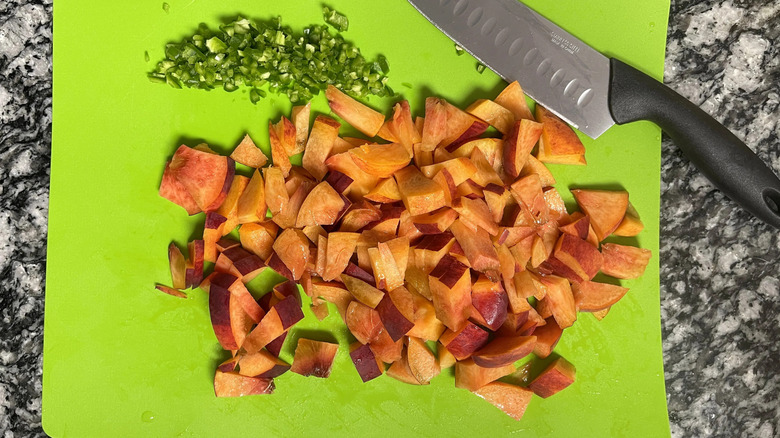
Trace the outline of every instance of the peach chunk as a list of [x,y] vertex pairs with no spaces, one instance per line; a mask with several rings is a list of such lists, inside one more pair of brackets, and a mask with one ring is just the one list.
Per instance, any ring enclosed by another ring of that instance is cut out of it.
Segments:
[[215,374],[214,385],[215,395],[218,397],[239,397],[249,395],[269,394],[273,393],[275,387],[272,379],[268,378],[251,377],[241,375],[235,372],[224,372],[217,370]]
[[326,378],[330,375],[334,359],[338,349],[338,344],[319,341],[304,338],[300,338],[295,350],[293,363],[290,370],[295,373],[305,376],[312,376],[322,378]]
[[525,357],[533,352],[536,341],[536,336],[514,336],[510,337],[500,337],[495,339],[473,354],[472,358],[476,364],[483,367],[494,368],[512,364],[516,361]]
[[642,276],[648,264],[652,254],[651,250],[629,246],[610,243],[602,245],[602,253],[604,260],[601,270],[604,274],[621,279],[634,279]]
[[573,284],[572,287],[576,305],[579,311],[592,312],[597,312],[607,309],[616,303],[627,293],[628,289],[623,287],[610,284],[587,281],[588,282],[577,283]]
[[438,375],[441,370],[436,357],[428,348],[423,340],[418,338],[410,337],[407,344],[407,359],[411,372],[419,383],[424,385],[429,383],[431,379]]
[[578,189],[571,191],[574,196],[577,203],[584,213],[589,216],[591,225],[596,233],[598,241],[602,241],[617,229],[625,217],[628,205],[629,195],[627,191],[615,191]]
[[357,342],[350,345],[350,357],[361,379],[365,383],[383,374],[384,370],[384,365],[374,354],[369,345],[363,344]]
[[440,185],[424,176],[416,166],[408,166],[396,172],[394,176],[397,182],[399,191],[405,206],[411,215],[415,216],[431,212],[445,206],[444,190]]
[[332,85],[328,85],[325,94],[331,110],[348,123],[370,138],[376,136],[385,121],[384,115],[370,108],[345,94]]
[[515,372],[515,366],[512,364],[497,368],[485,368],[475,364],[473,360],[469,359],[455,363],[455,387],[462,388],[471,391],[475,391],[483,387],[489,383]]
[[523,387],[502,382],[494,382],[488,384],[474,392],[475,394],[494,405],[508,415],[516,420],[521,419],[535,391]]
[[572,364],[562,357],[560,357],[555,360],[539,375],[527,386],[537,395],[543,398],[547,398],[557,393],[574,383],[576,370]]
[[463,328],[457,331],[447,330],[441,335],[440,342],[459,360],[463,360],[468,358],[476,351],[482,348],[488,341],[489,333],[469,321]]
[[231,153],[230,158],[239,163],[249,167],[260,168],[264,166],[267,162],[267,156],[257,147],[248,134],[247,134]]

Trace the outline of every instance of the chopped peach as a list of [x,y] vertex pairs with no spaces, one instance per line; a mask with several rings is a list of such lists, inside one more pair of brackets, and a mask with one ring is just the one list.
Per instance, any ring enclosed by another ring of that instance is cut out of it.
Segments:
[[652,254],[650,250],[629,246],[610,243],[602,245],[601,250],[603,257],[603,263],[601,270],[604,274],[621,279],[632,279],[639,278],[644,272],[648,264]]
[[390,177],[378,182],[375,188],[365,195],[364,198],[377,203],[391,203],[401,201],[401,195],[396,182],[394,178]]
[[242,376],[236,372],[224,372],[217,370],[215,374],[214,385],[215,395],[218,397],[239,397],[248,395],[269,394],[273,393],[275,387],[272,379],[261,378],[257,377]]
[[571,222],[565,225],[560,226],[559,230],[563,232],[580,238],[580,239],[587,240],[590,230],[590,221],[589,217],[578,212],[574,213],[579,216],[575,218],[574,214],[570,217],[574,218]]
[[289,201],[289,195],[285,183],[285,178],[280,169],[273,167],[267,167],[263,169],[264,174],[265,192],[265,201],[272,215],[278,215]]
[[471,303],[484,320],[484,325],[495,332],[504,322],[507,315],[508,295],[500,283],[491,281],[483,275],[482,274],[472,286],[471,295]]
[[328,170],[325,161],[330,155],[335,142],[338,137],[338,132],[340,127],[340,123],[333,119],[322,115],[316,117],[307,141],[302,160],[302,166],[320,181],[324,177]]
[[462,248],[471,265],[474,270],[484,273],[493,281],[499,281],[500,264],[497,253],[488,233],[480,228],[475,230],[464,224],[460,218],[451,225],[451,231]]
[[455,357],[446,347],[439,343],[438,342],[437,347],[438,360],[440,367],[440,369],[444,369],[449,368],[456,364],[457,361]]
[[543,125],[543,131],[539,141],[539,149],[537,158],[543,162],[561,164],[565,164],[582,165],[586,164],[584,156],[585,149],[580,139],[571,127],[551,112],[540,105],[536,105],[536,120]]
[[391,377],[404,383],[415,385],[420,385],[420,383],[412,372],[407,359],[406,354],[402,353],[399,359],[393,362],[391,366],[387,369],[386,374]]
[[636,210],[630,202],[629,202],[625,216],[618,227],[615,230],[613,234],[625,237],[632,237],[636,236],[644,229],[644,225],[639,216]]
[[267,156],[257,147],[248,134],[247,134],[231,153],[230,158],[237,162],[246,166],[255,168],[257,169],[263,167],[267,162]]
[[295,227],[298,216],[301,211],[311,189],[313,182],[308,181],[301,181],[299,185],[291,184],[295,181],[288,181],[288,187],[295,188],[289,199],[280,212],[272,217],[272,221],[276,223],[280,228],[287,229]]
[[468,267],[450,255],[445,255],[431,272],[428,278],[431,295],[437,318],[446,326],[453,330],[459,330],[463,328],[470,313],[471,303],[471,279]]
[[227,218],[215,212],[208,212],[206,216],[203,235],[204,249],[204,261],[216,262],[217,253],[216,248],[216,243],[223,235],[224,224],[226,223]]
[[517,81],[513,81],[495,98],[495,102],[499,105],[511,111],[515,118],[515,120],[527,119],[528,120],[535,120],[530,110],[522,88]]
[[372,190],[379,183],[379,178],[364,171],[353,161],[352,154],[346,152],[330,156],[325,162],[328,170],[341,172],[353,180],[348,189],[344,194],[349,196],[352,200],[357,201]]
[[398,184],[398,188],[401,194],[404,205],[412,216],[415,216],[437,210],[445,205],[443,188],[436,183],[426,177],[414,166],[408,166],[396,172],[394,176]]
[[541,282],[547,287],[545,301],[549,304],[556,321],[562,329],[569,327],[575,322],[577,316],[574,298],[569,281],[564,278],[555,276],[547,276],[541,278]]
[[277,238],[273,245],[274,251],[290,271],[295,280],[300,279],[303,273],[310,255],[309,248],[309,241],[302,231],[290,228],[283,231]]
[[511,130],[512,126],[515,122],[515,116],[511,111],[491,100],[487,99],[479,99],[466,108],[466,112],[490,124],[503,134],[507,133]]
[[414,327],[414,323],[408,319],[400,311],[393,301],[391,294],[386,293],[376,308],[383,325],[393,341],[397,341],[405,335]]
[[368,251],[373,269],[375,279],[378,287],[387,291],[403,286],[404,282],[404,275],[400,270],[387,244],[383,242],[379,242],[376,248],[369,248]]
[[483,121],[477,119],[472,116],[465,113],[470,117],[472,122],[470,126],[464,131],[458,137],[447,144],[447,140],[443,143],[447,145],[444,150],[451,153],[457,149],[462,145],[477,139],[489,128],[489,124]]
[[410,221],[415,229],[418,230],[421,235],[438,234],[445,232],[458,217],[457,211],[445,207],[434,212],[416,216],[411,216]]
[[475,138],[461,144],[456,148],[448,147],[448,151],[455,157],[462,157],[469,158],[475,149],[479,149],[482,153],[488,163],[495,169],[501,165],[501,159],[503,154],[504,144],[504,140],[497,138]]
[[169,295],[174,296],[178,298],[187,298],[187,295],[183,292],[177,289],[173,288],[163,285],[157,284],[154,288],[158,290]]
[[265,199],[265,184],[259,169],[255,169],[251,178],[239,198],[237,204],[237,219],[240,224],[258,222],[265,219],[267,211],[267,207]]
[[478,226],[492,236],[496,236],[499,232],[499,228],[488,206],[484,200],[480,199],[472,199],[463,197],[455,199],[452,203],[452,208],[459,214],[461,221],[465,220],[473,224]]
[[579,311],[592,312],[597,312],[609,308],[616,303],[627,293],[628,289],[620,286],[610,284],[587,281],[588,282],[574,283],[572,287],[576,306]]
[[186,264],[185,259],[181,251],[175,243],[171,242],[169,245],[168,250],[169,265],[171,276],[173,289],[183,289],[187,287],[186,282]]
[[465,360],[455,363],[455,387],[462,388],[471,391],[475,391],[483,387],[489,383],[499,379],[512,373],[516,370],[513,364],[497,368],[487,368],[476,365],[472,359]]
[[354,297],[357,300],[373,309],[376,307],[384,296],[384,292],[372,286],[366,282],[357,278],[350,276],[345,273],[340,275],[341,281],[346,285],[347,289]]
[[372,350],[379,360],[388,363],[392,363],[400,359],[403,355],[403,349],[404,345],[403,340],[393,341],[390,337],[386,330],[382,330],[379,334],[378,338],[369,344]]
[[311,109],[311,104],[307,103],[306,105],[298,106],[294,106],[291,111],[291,118],[295,128],[295,146],[290,153],[291,155],[298,154],[304,151],[307,142],[309,131],[309,125]]
[[514,419],[519,421],[523,416],[527,407],[530,402],[534,392],[527,388],[502,382],[492,382],[473,392],[477,395],[495,406]]
[[[435,97],[427,97],[425,103],[425,122],[422,130],[421,145],[421,150],[427,152],[435,150],[441,141],[442,142],[447,134],[447,126],[449,113],[446,106],[446,101]],[[424,164],[418,163],[418,166],[422,166]]]
[[341,224],[339,230],[345,232],[354,232],[361,229],[370,223],[380,220],[382,216],[381,210],[365,200],[358,201],[360,202],[353,203],[341,220]]
[[603,262],[603,258],[598,249],[586,241],[580,238],[567,233],[563,233],[556,244],[553,252],[554,258],[564,264],[575,275],[566,277],[573,282],[578,282],[591,280],[599,271],[602,267]]
[[469,158],[463,157],[454,158],[441,162],[423,167],[420,169],[425,176],[429,178],[434,178],[435,175],[443,169],[447,169],[456,186],[461,184],[474,175],[478,171],[475,165],[471,162]]
[[538,176],[543,187],[550,187],[555,185],[556,181],[549,169],[540,161],[532,155],[529,155],[525,165],[522,169],[519,176],[524,177],[534,173]]
[[272,222],[268,221],[267,222],[242,224],[239,230],[239,235],[242,247],[255,254],[264,260],[271,256],[272,246],[276,238],[278,230],[278,226]]
[[331,343],[303,338],[300,338],[295,350],[293,363],[290,369],[293,372],[305,376],[312,376],[322,378],[326,378],[330,375],[334,359],[338,349],[338,344]]
[[503,182],[498,174],[486,157],[480,148],[474,148],[470,156],[471,161],[477,169],[477,172],[469,179],[472,180],[481,187],[485,187],[490,184],[502,185]]
[[511,337],[500,337],[495,339],[479,350],[473,353],[471,357],[477,365],[484,367],[496,368],[511,364],[525,357],[533,352],[536,341],[536,336],[515,336]]
[[513,178],[517,178],[520,174],[543,131],[543,125],[527,119],[521,119],[513,124],[512,128],[508,133],[504,144],[503,159],[503,167],[509,177]]
[[330,282],[318,281],[312,280],[312,295],[323,299],[334,304],[343,318],[346,318],[348,307],[353,298],[352,296],[342,283],[336,282]]
[[486,345],[488,341],[489,333],[471,322],[467,322],[461,329],[454,331],[449,329],[444,332],[439,340],[458,360],[463,360],[468,358],[476,351]]
[[289,330],[290,327],[295,324],[303,318],[303,313],[300,306],[299,297],[290,296],[273,305],[260,322],[249,334],[243,342],[242,347],[248,353],[254,353],[267,345]]
[[421,135],[417,130],[412,120],[410,107],[408,101],[403,101],[394,105],[394,112],[392,117],[384,123],[377,135],[382,138],[390,142],[397,143],[401,143],[407,150],[410,157],[413,155],[413,144],[421,142]]
[[322,277],[324,281],[331,281],[339,278],[349,263],[349,260],[354,252],[360,235],[358,233],[344,232],[334,232],[329,234],[327,242],[327,247],[325,267]]
[[539,375],[527,386],[537,395],[543,398],[547,398],[557,393],[574,383],[576,370],[572,364],[562,357],[560,357],[555,360]]
[[160,185],[158,195],[178,205],[186,210],[189,215],[193,215],[201,211],[201,209],[187,189],[186,186],[179,182],[174,173],[170,167],[170,162],[168,162],[165,167]]
[[168,166],[172,176],[185,188],[197,205],[200,210],[208,212],[216,210],[222,203],[233,180],[235,169],[234,161],[230,158],[201,151],[182,145],[175,152]]
[[302,228],[306,226],[317,225],[333,225],[339,218],[341,213],[345,208],[346,204],[345,199],[326,182],[321,182],[308,194],[300,208],[295,225],[296,228]]
[[367,173],[380,178],[390,178],[397,171],[405,167],[409,164],[411,157],[407,152],[404,146],[398,143],[392,143],[390,144],[369,144],[354,148],[349,151],[357,166]]
[[332,85],[328,85],[325,94],[331,110],[344,120],[350,125],[354,127],[367,136],[372,137],[376,136],[378,132],[384,123],[385,119],[384,115],[370,108],[345,94]]
[[375,378],[380,376],[384,371],[384,365],[374,354],[369,345],[363,344],[356,342],[350,346],[350,357],[361,379],[364,383]]
[[[280,128],[269,121],[268,129],[269,131],[269,140],[271,147],[271,154],[274,167],[278,168],[286,179],[291,169],[291,165],[287,151],[283,142],[284,134],[284,126],[282,126],[282,132],[277,128]],[[284,125],[281,121],[280,124]]]
[[539,326],[533,331],[533,335],[537,338],[533,353],[540,358],[545,358],[550,355],[560,339],[563,330],[555,321],[553,318],[549,318],[544,325]]
[[226,235],[233,231],[239,223],[238,212],[238,202],[249,182],[249,178],[241,175],[235,175],[227,195],[220,206],[216,211],[219,214],[227,218],[225,225],[223,227],[223,235]]
[[290,365],[265,350],[261,350],[257,352],[245,355],[239,360],[239,374],[246,376],[264,378],[274,378],[284,373],[290,369]]
[[625,191],[588,190],[583,189],[571,190],[577,203],[584,213],[590,217],[590,223],[597,235],[598,240],[602,241],[616,230],[627,213],[629,194]]
[[423,340],[418,338],[410,337],[407,344],[407,359],[410,370],[420,384],[428,384],[430,380],[439,374],[441,370],[436,357],[428,348]]

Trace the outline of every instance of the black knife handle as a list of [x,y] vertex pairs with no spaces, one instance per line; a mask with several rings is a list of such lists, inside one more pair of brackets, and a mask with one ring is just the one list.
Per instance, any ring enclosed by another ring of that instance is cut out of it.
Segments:
[[667,133],[693,164],[720,190],[758,218],[780,229],[780,180],[766,164],[730,131],[701,109],[668,87],[636,69],[616,59],[611,59],[611,86],[609,100],[610,110],[615,121],[619,124],[623,124],[640,120],[647,120],[656,124]]

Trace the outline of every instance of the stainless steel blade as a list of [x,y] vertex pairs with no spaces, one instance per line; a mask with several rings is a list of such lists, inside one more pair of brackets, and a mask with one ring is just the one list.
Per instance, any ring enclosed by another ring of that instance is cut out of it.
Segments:
[[408,0],[411,4],[444,33],[488,67],[509,82],[517,80],[529,96],[592,138],[597,138],[615,124],[608,106],[610,71],[609,59],[517,0]]

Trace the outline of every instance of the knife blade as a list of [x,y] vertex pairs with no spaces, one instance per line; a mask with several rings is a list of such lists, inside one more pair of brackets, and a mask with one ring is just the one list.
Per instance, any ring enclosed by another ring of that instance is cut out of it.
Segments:
[[698,169],[720,190],[758,218],[780,229],[780,179],[755,153],[731,132],[698,107],[666,86],[622,61],[607,57],[517,0],[408,0],[412,5],[435,26],[476,58],[508,82],[519,81],[529,96],[591,138],[597,138],[615,124],[624,124],[640,120],[648,120],[660,126]]

